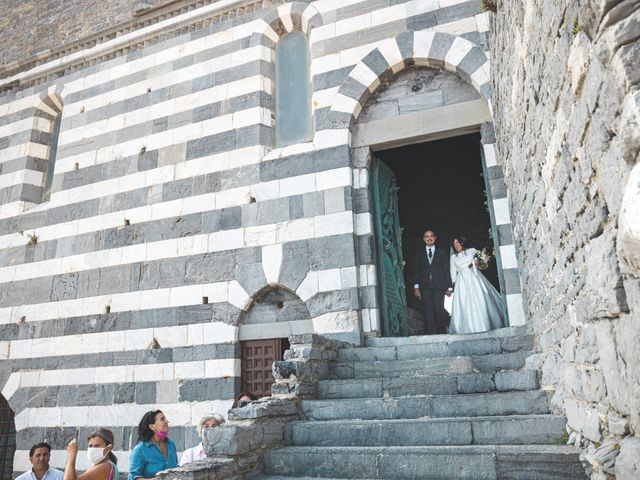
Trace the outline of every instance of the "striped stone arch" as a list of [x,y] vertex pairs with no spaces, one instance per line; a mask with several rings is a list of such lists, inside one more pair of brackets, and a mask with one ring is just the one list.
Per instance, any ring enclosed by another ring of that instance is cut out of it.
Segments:
[[475,87],[480,94],[487,102],[490,112],[492,112],[489,61],[484,51],[477,45],[461,37],[442,32],[412,31],[387,40],[363,58],[351,71],[340,87],[332,103],[330,115],[332,128],[347,128],[359,114],[369,98],[382,82],[411,65],[442,68],[456,74]]
[[[381,84],[407,67],[416,66],[442,68],[460,77],[473,86],[487,103],[489,111],[492,115],[490,72],[489,61],[481,47],[463,38],[442,32],[408,31],[392,39],[388,39],[364,57],[351,71],[338,89],[331,106],[328,125],[332,129],[349,129],[371,96]],[[487,192],[498,265],[501,273],[501,286],[504,292],[511,325],[521,325],[525,323],[520,279],[507,193],[502,168],[497,160],[493,124],[489,123],[482,126],[483,166],[487,183]]]
[[261,20],[258,24],[251,38],[251,46],[262,45],[268,46],[274,48],[280,38],[288,33],[295,31],[299,31],[308,36],[313,28],[323,25],[323,18],[319,11],[312,5],[300,2],[290,2],[272,8]]

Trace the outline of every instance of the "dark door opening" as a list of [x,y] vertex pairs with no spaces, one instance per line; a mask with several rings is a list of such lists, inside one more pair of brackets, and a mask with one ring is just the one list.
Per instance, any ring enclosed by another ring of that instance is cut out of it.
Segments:
[[13,459],[16,448],[16,433],[14,419],[14,414],[8,403],[2,395],[0,395],[0,478],[4,479],[8,479],[12,478],[13,470]]
[[[470,134],[456,137],[375,152],[375,156],[394,172],[398,189],[398,203],[400,223],[402,230],[402,253],[406,263],[404,271],[406,294],[409,313],[409,334],[424,334],[424,328],[420,304],[413,296],[413,287],[415,271],[415,258],[419,248],[423,248],[422,235],[426,228],[432,228],[438,236],[437,246],[448,249],[451,237],[457,234],[466,235],[468,247],[485,248],[493,256],[494,245],[491,236],[491,224],[488,210],[480,149],[480,134]],[[495,258],[484,273],[496,289],[500,290]]]

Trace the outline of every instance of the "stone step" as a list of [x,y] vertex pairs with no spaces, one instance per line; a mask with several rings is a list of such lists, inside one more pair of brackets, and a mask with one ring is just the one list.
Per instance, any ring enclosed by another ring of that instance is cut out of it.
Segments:
[[339,362],[331,366],[329,372],[331,378],[347,379],[352,378],[370,378],[381,377],[386,378],[404,376],[415,376],[441,374],[462,374],[476,372],[493,372],[503,370],[517,370],[524,366],[526,358],[535,353],[531,351],[518,351],[510,353],[502,353],[472,356],[438,357],[416,360],[357,361],[349,362]]
[[412,395],[445,395],[461,393],[485,393],[495,391],[534,390],[539,387],[537,372],[533,370],[521,370],[490,373],[448,374],[438,375],[416,376],[403,376],[388,378],[372,378],[323,380],[318,382],[318,396],[323,399],[352,398],[373,398],[392,397]]
[[352,399],[305,400],[300,403],[306,419],[317,420],[359,419],[363,420],[388,419],[409,419],[425,417],[441,418],[446,417],[458,417],[543,414],[549,413],[545,393],[539,389],[531,391],[521,391],[457,395],[426,395],[390,398],[363,398],[356,401]]
[[400,343],[384,346],[371,346],[341,349],[338,353],[340,362],[404,360],[440,357],[470,356],[497,353],[505,353],[525,350],[529,351],[534,349],[534,343],[532,334],[502,337],[493,336],[470,339],[465,335],[448,335],[444,337],[453,337],[452,340],[433,341],[434,336],[425,336],[424,340],[432,340],[421,343]]
[[458,341],[474,341],[489,338],[510,339],[505,341],[507,346],[511,341],[517,343],[519,339],[530,335],[526,327],[522,326],[516,327],[508,327],[487,332],[472,334],[448,334],[396,337],[369,337],[365,339],[365,347],[380,347],[415,344],[443,343],[450,343]]
[[399,420],[369,420],[299,421],[287,425],[286,444],[300,446],[417,446],[439,445],[552,444],[557,443],[565,431],[566,421],[563,417],[552,415],[515,415],[511,416],[475,417]]
[[579,452],[572,447],[543,445],[505,446],[485,446],[361,447],[286,447],[265,452],[264,459],[265,473],[269,475],[318,477],[327,478],[382,479],[476,480],[516,478],[520,480],[585,480],[586,476],[578,458]]

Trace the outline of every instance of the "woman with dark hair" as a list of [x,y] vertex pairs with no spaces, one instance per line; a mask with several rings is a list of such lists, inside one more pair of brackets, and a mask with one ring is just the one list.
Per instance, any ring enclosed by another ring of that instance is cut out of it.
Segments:
[[452,283],[454,287],[453,301],[449,333],[475,333],[505,327],[505,317],[502,299],[500,295],[477,267],[476,248],[466,248],[466,240],[464,236],[458,235],[453,238],[452,245],[454,252],[450,259],[450,270]]
[[64,480],[118,480],[117,458],[112,452],[114,440],[113,434],[110,430],[103,428],[99,428],[88,436],[87,458],[91,466],[79,476],[76,475],[75,467],[78,450],[78,444],[75,438],[68,445],[67,450],[69,455],[64,472]]
[[243,407],[249,403],[253,401],[257,400],[257,398],[253,393],[249,392],[241,392],[236,398],[232,406],[232,408],[239,408]]
[[138,429],[138,442],[131,454],[128,479],[132,480],[153,478],[158,472],[178,466],[176,446],[168,437],[169,422],[161,410],[154,410],[146,413],[140,421]]

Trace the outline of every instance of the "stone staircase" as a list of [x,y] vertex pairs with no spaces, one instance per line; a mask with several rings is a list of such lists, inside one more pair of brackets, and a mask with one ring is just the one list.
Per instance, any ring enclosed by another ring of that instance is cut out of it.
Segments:
[[306,419],[289,423],[286,428],[285,447],[266,451],[264,459],[265,480],[307,478],[407,479],[586,479],[575,449],[561,445],[566,419],[549,414],[546,394],[539,389],[536,371],[524,369],[525,359],[533,353],[533,338],[521,328],[511,327],[487,333],[459,336],[449,335],[368,339],[365,347],[340,349],[338,361],[331,366],[330,379],[318,382],[318,400],[302,400],[301,407]]

